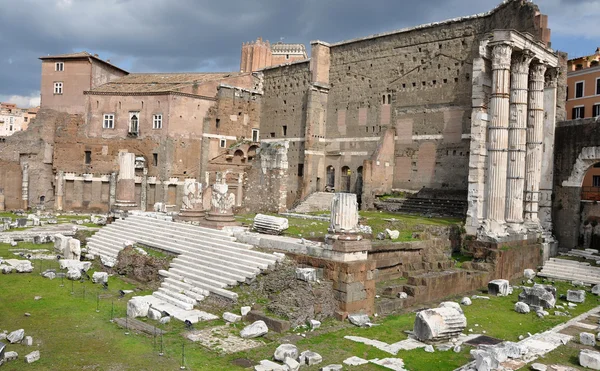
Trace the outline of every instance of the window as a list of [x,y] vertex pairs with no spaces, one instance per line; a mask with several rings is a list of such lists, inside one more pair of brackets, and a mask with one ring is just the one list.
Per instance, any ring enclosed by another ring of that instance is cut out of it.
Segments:
[[270,135],[271,138],[275,138],[275,132],[271,132]]
[[54,94],[63,94],[63,82],[55,82],[54,85]]
[[153,129],[161,129],[162,127],[162,114],[157,114],[153,115]]
[[9,117],[9,131],[13,131],[14,127],[13,129],[14,121],[14,117]]
[[597,103],[593,105],[593,110],[592,117],[596,117],[600,116],[600,103]]
[[216,128],[219,128],[220,126],[220,119],[217,118],[216,121]]
[[136,136],[139,132],[139,112],[130,112],[129,129],[129,133],[132,134],[136,134]]
[[572,119],[580,119],[585,117],[585,108],[584,106],[580,106],[578,107],[574,107],[572,111]]
[[220,148],[225,148],[226,146],[226,140],[224,139],[220,139],[220,140],[219,144]]
[[91,151],[85,151],[85,164],[90,164],[91,162]]
[[600,176],[594,175],[592,181],[593,179],[593,187],[600,187]]
[[285,136],[287,135],[287,127],[288,126],[284,125],[282,127],[282,135]]
[[575,98],[582,98],[584,95],[584,82],[582,81],[578,82],[576,82],[575,87]]
[[153,164],[154,166],[158,166],[158,155],[157,153],[153,153]]
[[56,62],[55,65],[55,71],[59,71],[60,72],[64,71],[64,62]]
[[252,141],[254,142],[258,142],[259,140],[259,129],[252,129]]
[[304,168],[304,164],[298,164],[297,174],[299,177],[303,176]]
[[28,122],[28,117],[24,117],[24,122]]
[[597,78],[596,81],[596,95],[600,95],[600,78]]
[[114,129],[114,114],[104,114],[103,121],[103,128],[106,129]]

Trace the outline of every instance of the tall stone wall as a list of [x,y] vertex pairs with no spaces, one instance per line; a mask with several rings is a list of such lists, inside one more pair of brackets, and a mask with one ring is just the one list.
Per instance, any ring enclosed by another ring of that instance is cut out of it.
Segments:
[[[469,164],[473,62],[478,53],[480,43],[493,29],[512,29],[529,33],[545,42],[549,37],[545,19],[534,4],[526,1],[514,0],[504,3],[490,13],[332,44],[319,41],[312,43],[312,58],[309,66],[299,63],[265,70],[265,94],[260,127],[264,138],[290,139],[300,151],[305,150],[305,156],[296,156],[292,145],[289,158],[290,170],[302,163],[303,188],[289,204],[313,191],[321,191],[325,188],[328,168],[335,170],[334,189],[355,192],[363,170],[363,161],[370,158],[386,130],[395,127],[393,181],[392,187],[417,190],[423,187],[466,191]],[[324,121],[324,132],[306,131],[311,119],[315,122]],[[311,97],[316,95],[324,109],[310,110]],[[308,107],[305,112],[297,109],[305,96]],[[291,191],[298,186],[290,179]]]

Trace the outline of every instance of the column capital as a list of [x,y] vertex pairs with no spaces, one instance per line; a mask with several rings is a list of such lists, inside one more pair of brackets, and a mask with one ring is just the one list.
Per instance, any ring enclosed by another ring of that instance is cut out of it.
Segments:
[[545,81],[545,87],[557,87],[559,73],[560,73],[558,68],[548,68],[546,72]]
[[511,68],[512,72],[523,74],[527,74],[529,72],[529,68],[530,64],[534,57],[534,53],[529,50],[524,50],[520,53],[512,53],[512,66]]
[[508,70],[511,66],[511,58],[513,47],[509,44],[503,43],[493,45],[492,50],[492,69],[503,69]]
[[535,63],[531,66],[530,71],[530,79],[536,81],[544,81],[544,77],[546,70],[548,66],[545,64],[537,63]]

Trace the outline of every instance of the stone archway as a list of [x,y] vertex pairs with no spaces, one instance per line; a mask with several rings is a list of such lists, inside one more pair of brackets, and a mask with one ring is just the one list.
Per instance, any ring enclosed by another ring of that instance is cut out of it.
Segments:
[[[594,230],[600,235],[600,209],[597,205],[597,201],[582,199],[584,180],[588,171],[600,162],[600,146],[592,146],[588,147],[582,147],[574,162],[569,166],[555,166],[556,180],[565,179],[555,185],[555,198],[553,204],[553,217],[555,234],[560,243],[560,247],[564,249],[570,249],[578,247],[591,247]],[[557,157],[560,153],[560,148],[557,148]],[[592,217],[598,213],[598,218]]]

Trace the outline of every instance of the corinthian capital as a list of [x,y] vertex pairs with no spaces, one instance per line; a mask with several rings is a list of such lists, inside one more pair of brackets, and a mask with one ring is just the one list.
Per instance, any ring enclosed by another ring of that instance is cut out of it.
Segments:
[[529,72],[529,68],[530,64],[534,57],[534,55],[531,51],[527,50],[523,50],[522,52],[512,55],[512,62],[511,71],[517,73],[522,74],[526,74]]
[[508,44],[498,44],[493,46],[492,53],[492,69],[510,69],[511,65],[512,46]]
[[557,68],[549,68],[546,73],[545,80],[545,87],[557,87],[558,78],[559,74],[559,69]]
[[544,81],[544,77],[547,67],[547,65],[539,63],[536,63],[531,66],[530,71],[530,80],[537,81]]

